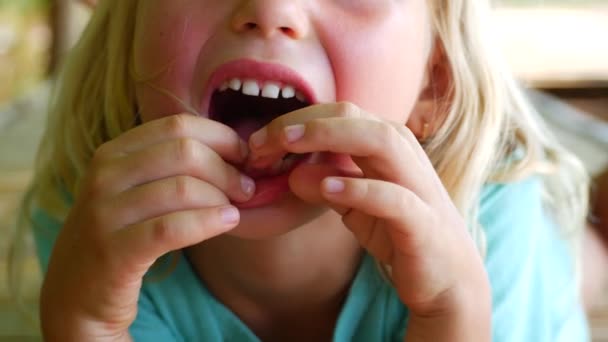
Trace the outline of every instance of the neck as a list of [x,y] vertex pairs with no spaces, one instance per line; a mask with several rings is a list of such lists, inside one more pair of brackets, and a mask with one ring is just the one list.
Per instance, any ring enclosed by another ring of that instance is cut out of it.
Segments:
[[328,211],[318,219],[291,232],[269,240],[259,241],[244,240],[226,235],[207,241],[200,245],[190,248],[187,253],[194,268],[209,289],[217,298],[251,326],[255,322],[247,322],[247,317],[263,317],[276,321],[277,317],[286,319],[304,314],[318,315],[322,312],[330,312],[337,317],[343,301],[358,267],[362,253],[357,241],[341,222],[340,217],[332,211]]

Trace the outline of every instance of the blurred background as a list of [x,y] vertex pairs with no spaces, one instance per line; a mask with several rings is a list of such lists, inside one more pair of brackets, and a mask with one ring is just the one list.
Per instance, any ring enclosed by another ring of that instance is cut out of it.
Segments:
[[[493,0],[495,7],[493,22],[498,32],[498,41],[514,71],[524,85],[530,89],[530,95],[539,109],[563,143],[582,158],[590,172],[594,174],[606,167],[608,160],[608,0]],[[52,81],[66,52],[78,37],[90,14],[90,8],[73,0],[0,0],[0,341],[38,340],[35,323],[18,313],[8,293],[6,281],[6,251],[20,198],[32,174],[31,170],[37,145],[44,127],[47,102]],[[603,299],[588,303],[594,341],[608,341],[608,305],[605,288],[596,288],[597,293],[604,293]],[[21,289],[29,300],[23,306],[35,309],[36,304],[35,293],[40,281],[37,263],[32,253],[27,259],[25,274],[28,280]]]

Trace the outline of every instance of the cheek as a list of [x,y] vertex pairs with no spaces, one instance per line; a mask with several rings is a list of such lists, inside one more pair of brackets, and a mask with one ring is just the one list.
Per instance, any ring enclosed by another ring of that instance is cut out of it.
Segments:
[[329,39],[327,46],[335,47],[329,49],[337,85],[338,94],[338,100],[353,102],[365,109],[385,119],[401,122],[406,122],[413,107],[419,95],[427,61],[428,39],[421,28],[424,24],[413,22],[409,25],[405,25],[392,21],[372,29],[360,30],[356,35],[351,32],[336,32]]
[[137,84],[136,88],[140,114],[143,120],[147,121],[164,115],[175,114],[183,111],[184,107],[174,98],[178,98],[184,102],[189,104],[191,95],[188,85],[191,84],[196,66],[198,54],[209,29],[203,20],[192,15],[195,11],[191,7],[190,2],[178,0],[174,3],[158,0],[143,1],[138,14],[134,44],[134,71]]

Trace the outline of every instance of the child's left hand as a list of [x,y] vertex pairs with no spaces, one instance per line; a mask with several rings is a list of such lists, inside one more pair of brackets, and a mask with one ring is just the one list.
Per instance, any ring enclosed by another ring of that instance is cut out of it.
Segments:
[[[359,175],[338,166],[329,164],[305,165],[300,167],[317,167],[316,174],[324,174],[320,187],[317,183],[318,195],[343,217],[343,221],[369,253],[392,269],[392,281],[401,299],[414,315],[422,317],[437,316],[461,311],[463,305],[474,310],[480,305],[489,305],[489,285],[480,255],[467,231],[465,223],[446,191],[427,156],[414,135],[405,125],[384,121],[350,104],[339,103],[312,106],[279,117],[251,137],[252,163],[258,166],[272,163],[288,153],[328,152],[350,156],[358,168]],[[289,183],[297,195],[297,189],[314,188],[300,185],[295,177],[306,178],[305,174],[295,169]],[[306,174],[316,173],[310,169]],[[342,177],[346,174],[355,177]]]

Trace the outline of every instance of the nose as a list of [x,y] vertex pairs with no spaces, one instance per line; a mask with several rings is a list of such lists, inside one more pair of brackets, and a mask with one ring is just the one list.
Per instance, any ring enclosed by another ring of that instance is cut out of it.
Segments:
[[244,0],[236,10],[232,19],[232,29],[238,33],[252,33],[257,34],[265,38],[270,38],[278,34],[294,39],[300,39],[308,34],[309,24],[306,15],[301,6],[300,1],[296,0]]

